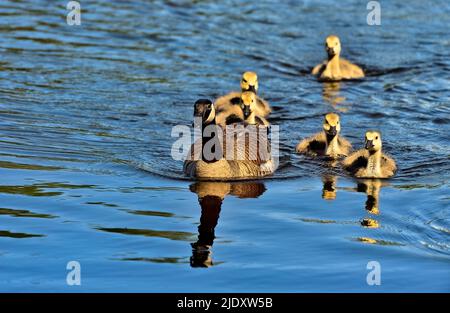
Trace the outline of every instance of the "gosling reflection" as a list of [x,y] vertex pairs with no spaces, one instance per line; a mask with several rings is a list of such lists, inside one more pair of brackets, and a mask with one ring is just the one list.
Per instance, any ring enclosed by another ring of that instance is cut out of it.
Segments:
[[340,82],[324,82],[323,85],[322,96],[324,100],[325,101],[331,104],[332,107],[336,110],[344,113],[348,111],[348,107],[342,106],[340,105],[345,102],[346,98],[340,95]]
[[333,173],[333,170],[337,168],[339,165],[339,161],[335,159],[329,159],[325,160],[324,165],[326,167],[326,171],[321,175],[321,178],[323,183],[322,194],[322,198],[325,200],[334,200],[336,199],[337,191],[337,186],[338,176]]
[[362,180],[358,181],[357,190],[359,192],[365,192],[367,195],[367,199],[365,203],[365,209],[370,213],[375,215],[379,215],[379,194],[382,187],[388,184],[378,179],[368,179],[366,180]]
[[[368,213],[375,216],[380,214],[379,207],[379,196],[381,188],[382,187],[387,185],[387,183],[382,181],[378,179],[367,179],[358,181],[357,188],[357,192],[365,192],[367,196],[367,199],[365,203],[365,208]],[[379,223],[376,219],[372,218],[366,218],[361,221],[362,226],[370,228],[379,228]]]
[[191,267],[210,267],[214,265],[211,254],[211,250],[215,239],[215,229],[218,223],[222,204],[225,197],[230,194],[240,198],[256,198],[263,194],[266,190],[264,184],[260,183],[247,183],[205,182],[198,182],[190,185],[190,190],[198,195],[198,198],[201,209],[200,225],[198,227],[198,239],[196,243],[191,243],[192,249],[192,255],[190,259]]
[[322,198],[325,200],[335,200],[336,198],[337,184],[337,175],[325,174],[322,177],[323,186],[322,193]]

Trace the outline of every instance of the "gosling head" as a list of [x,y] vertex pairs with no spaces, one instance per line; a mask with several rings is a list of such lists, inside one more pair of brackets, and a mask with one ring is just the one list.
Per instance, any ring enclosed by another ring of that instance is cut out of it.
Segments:
[[367,149],[370,153],[374,153],[381,150],[382,146],[381,136],[380,132],[374,131],[367,131],[365,135],[365,149]]
[[208,99],[200,99],[195,102],[194,109],[194,117],[201,117],[203,123],[208,123],[212,122],[215,117],[215,109],[213,103]]
[[257,74],[254,72],[248,72],[250,71],[243,73],[240,85],[241,85],[241,89],[243,92],[247,91],[251,91],[255,93],[257,92],[258,88],[258,81]]
[[334,137],[339,133],[341,128],[340,125],[340,118],[338,114],[333,113],[329,113],[325,115],[324,121],[323,128],[327,136]]
[[243,92],[241,95],[241,108],[243,112],[244,118],[245,119],[246,119],[254,112],[256,104],[256,97],[255,93],[248,91],[247,92]]
[[331,58],[335,56],[335,55],[339,55],[341,51],[341,46],[340,41],[338,37],[334,35],[331,35],[326,38],[325,47],[329,58]]

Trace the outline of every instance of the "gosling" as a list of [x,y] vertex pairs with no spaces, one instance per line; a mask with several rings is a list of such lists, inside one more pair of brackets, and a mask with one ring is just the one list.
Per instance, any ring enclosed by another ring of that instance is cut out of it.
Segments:
[[393,176],[397,169],[395,161],[390,157],[382,153],[382,141],[380,132],[374,131],[367,131],[365,135],[365,148],[357,151],[353,153],[342,162],[344,168],[350,172],[356,177],[365,178],[388,178]]
[[[199,140],[192,145],[190,150],[184,163],[184,173],[188,176],[202,180],[225,180],[248,179],[263,177],[272,174],[275,170],[276,166],[269,150],[269,141],[267,136],[255,136],[256,142],[247,144],[245,139],[248,134],[247,129],[236,128],[230,138],[234,138],[236,135],[236,140],[227,143],[227,128],[219,132],[220,127],[216,123],[216,111],[212,102],[206,99],[200,99],[195,103],[194,112],[194,116],[201,118],[202,122],[202,140]],[[217,140],[214,148],[210,141],[216,138],[206,136],[204,130],[211,125],[218,127],[212,132],[223,136],[222,141]],[[266,147],[253,154],[251,148],[252,144],[257,147]],[[207,158],[204,151],[210,149],[213,158]]]
[[239,98],[239,103],[235,105],[230,106],[221,110],[217,110],[216,119],[217,124],[223,127],[227,125],[234,124],[242,121],[246,124],[262,126],[270,126],[270,123],[263,117],[257,115],[258,109],[257,102],[257,98],[255,94],[251,91],[247,91],[242,93]]
[[[254,72],[245,72],[242,76],[240,84],[241,88],[241,92],[245,92],[249,91],[254,92],[256,96],[259,87],[257,74]],[[241,93],[239,92],[232,92],[215,100],[215,104],[217,111],[221,111],[228,108],[233,105],[239,105]],[[267,117],[272,111],[270,106],[268,102],[261,98],[257,96],[256,99],[257,106],[256,107],[256,113],[258,116]]]
[[341,156],[347,156],[352,148],[351,143],[343,137],[339,135],[341,128],[339,115],[334,113],[329,113],[325,115],[323,126],[323,131],[301,141],[299,143],[296,147],[296,151],[299,153],[315,156],[325,156],[335,160]]
[[340,57],[341,48],[341,44],[339,39],[336,35],[331,35],[326,38],[326,43],[325,43],[328,59],[322,63],[314,67],[311,74],[318,76],[319,81],[338,81],[348,79],[357,79],[365,77],[363,70],[359,67]]

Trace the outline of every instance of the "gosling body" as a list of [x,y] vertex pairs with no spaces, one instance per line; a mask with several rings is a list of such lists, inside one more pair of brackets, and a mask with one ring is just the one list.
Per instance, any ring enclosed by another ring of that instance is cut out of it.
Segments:
[[365,148],[357,151],[353,153],[345,159],[342,162],[344,168],[350,172],[353,176],[361,178],[389,178],[396,174],[397,168],[395,161],[389,156],[383,153],[382,150],[381,133],[373,131],[367,131],[365,139]]
[[340,135],[340,116],[334,113],[329,113],[325,115],[323,127],[323,131],[301,141],[300,141],[296,147],[296,151],[299,153],[315,156],[326,156],[335,159],[349,154],[352,148],[351,143],[346,139]]
[[259,86],[258,81],[257,74],[253,72],[244,72],[240,84],[241,88],[241,92],[231,92],[228,94],[220,97],[215,100],[215,106],[217,111],[227,111],[234,105],[239,104],[240,97],[242,92],[251,91],[255,93],[256,97],[256,115],[263,117],[267,117],[272,111],[270,106],[268,102],[257,95],[258,87]]
[[258,110],[257,99],[256,94],[251,91],[247,91],[240,94],[239,98],[233,99],[232,105],[223,107],[219,110],[217,108],[216,119],[216,123],[223,127],[232,124],[242,122],[252,125],[265,126],[271,126],[267,119],[257,114]]
[[339,38],[336,36],[332,35],[327,37],[325,45],[328,57],[328,59],[322,63],[314,67],[312,71],[313,75],[317,76],[320,81],[336,81],[362,78],[365,76],[363,70],[358,66],[345,59],[340,58],[341,46]]

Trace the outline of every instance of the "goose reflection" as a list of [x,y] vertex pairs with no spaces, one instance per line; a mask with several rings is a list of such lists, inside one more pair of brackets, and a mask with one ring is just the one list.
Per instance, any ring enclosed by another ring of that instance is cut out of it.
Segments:
[[[380,215],[379,206],[379,196],[381,188],[387,185],[387,183],[381,180],[377,179],[367,179],[365,180],[359,180],[357,186],[357,191],[366,193],[367,197],[365,204],[365,208],[367,212],[373,216]],[[362,226],[370,228],[379,228],[379,223],[376,219],[372,218],[366,218],[361,221]]]
[[328,174],[323,174],[322,177],[323,186],[322,193],[322,198],[325,200],[335,200],[336,198],[337,184],[337,177],[336,175]]
[[324,158],[324,163],[325,171],[321,174],[321,179],[323,183],[322,194],[322,198],[325,200],[335,200],[337,192],[337,186],[338,176],[333,172],[339,165],[339,161],[335,159],[328,158]]
[[322,96],[324,100],[325,101],[331,104],[332,107],[336,110],[342,112],[347,112],[349,108],[345,107],[341,107],[340,105],[346,100],[346,98],[340,95],[340,82],[324,82],[323,85]]
[[266,189],[263,183],[249,182],[234,183],[218,182],[196,182],[190,186],[190,190],[198,195],[198,198],[201,209],[200,225],[198,227],[198,239],[195,243],[191,243],[192,249],[192,255],[190,259],[190,263],[191,267],[209,267],[214,265],[211,255],[211,249],[213,245],[215,237],[215,229],[218,223],[223,200],[228,195],[232,195],[241,198],[256,198],[263,194]]

